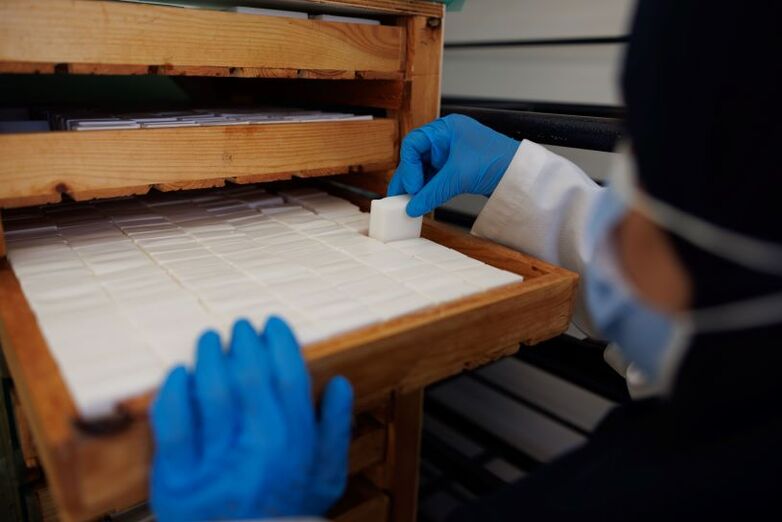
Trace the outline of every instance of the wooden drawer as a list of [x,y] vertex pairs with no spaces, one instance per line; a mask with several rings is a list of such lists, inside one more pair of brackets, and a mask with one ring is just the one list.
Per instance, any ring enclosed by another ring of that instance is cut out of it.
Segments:
[[[506,248],[431,221],[425,224],[423,236],[494,266],[526,276],[524,282],[511,284],[358,330],[308,346],[304,351],[318,391],[332,375],[345,375],[354,385],[359,407],[393,391],[412,391],[460,371],[514,352],[520,342],[532,344],[565,331],[570,320],[577,275]],[[87,425],[80,423],[72,400],[10,266],[4,259],[0,264],[0,340],[53,493],[63,514],[78,520],[139,502],[147,496],[147,478],[152,449],[147,416],[151,394],[125,402],[116,416],[101,423]],[[377,440],[365,444],[376,448]]]
[[367,121],[345,121],[234,126],[81,132],[73,131],[0,135],[0,207],[26,206],[48,202],[58,202],[65,193],[78,200],[119,195],[144,194],[152,187],[165,190],[222,186],[226,179],[242,183],[286,179],[292,176],[314,176],[390,168],[396,160],[397,124],[393,119],[380,118]]
[[[404,52],[404,29],[393,26],[337,23],[233,13],[213,10],[190,9],[92,0],[4,0],[0,5],[0,72],[57,72],[85,73],[204,75],[244,77],[296,78],[313,77],[336,78],[394,78],[402,76]],[[431,6],[440,13],[442,6]]]

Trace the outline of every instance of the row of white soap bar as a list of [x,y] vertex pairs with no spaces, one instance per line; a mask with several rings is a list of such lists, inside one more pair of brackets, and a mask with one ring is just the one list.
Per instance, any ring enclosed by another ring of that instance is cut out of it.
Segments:
[[309,110],[278,108],[256,108],[254,109],[225,109],[139,113],[99,114],[90,113],[74,114],[63,114],[57,113],[49,114],[49,118],[54,124],[54,128],[80,131],[146,128],[160,128],[208,126],[255,125],[269,124],[340,121],[361,121],[374,119],[371,115],[359,115],[352,113],[328,112]]
[[[313,14],[306,12],[275,8],[268,8],[237,6],[230,6],[227,10],[243,14],[248,14],[298,19],[311,19],[332,22],[361,24],[366,25],[380,25],[380,21],[375,19],[350,16],[346,16],[323,14]],[[123,0],[136,3],[146,3],[158,5],[165,5],[195,9],[221,9],[214,4],[205,4],[197,2],[185,0]],[[282,0],[283,3],[289,0]],[[279,5],[280,0],[276,1]]]
[[311,189],[297,189],[273,195],[255,187],[241,187],[228,190],[140,199],[131,198],[86,204],[67,204],[9,213],[7,225],[8,257],[79,408],[86,417],[108,412],[118,401],[155,387],[173,364],[191,364],[197,335],[211,327],[226,335],[234,319],[243,315],[260,328],[271,314],[281,315],[292,325],[301,342],[306,344],[500,285],[520,281],[521,277],[489,266],[422,238],[384,243],[366,236],[370,218],[348,202]]
[[237,6],[231,9],[235,12],[245,14],[252,14],[266,16],[272,16],[301,19],[310,19],[331,22],[360,24],[365,25],[380,25],[380,21],[373,19],[345,16],[322,14],[310,14],[305,12],[297,11],[275,9]]

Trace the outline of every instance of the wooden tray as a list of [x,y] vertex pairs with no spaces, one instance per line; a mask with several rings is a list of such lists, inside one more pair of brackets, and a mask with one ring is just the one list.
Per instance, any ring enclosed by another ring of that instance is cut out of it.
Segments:
[[[0,71],[13,73],[144,74],[206,75],[287,78],[306,77],[339,78],[372,77],[397,78],[402,76],[404,52],[404,29],[396,26],[337,23],[235,13],[213,10],[192,9],[91,0],[4,0],[0,5]],[[419,4],[442,14],[442,7],[424,2],[406,2],[383,0],[389,10]]]
[[[501,287],[310,345],[305,352],[317,391],[332,375],[343,374],[353,382],[359,406],[396,390],[411,391],[468,368],[475,367],[517,350],[520,343],[532,344],[560,333],[568,327],[578,275],[438,223],[426,222],[423,236],[490,264],[523,275],[526,281]],[[146,499],[148,467],[153,452],[146,414],[152,394],[125,402],[116,417],[102,424],[82,425],[76,415],[76,409],[15,277],[6,259],[0,262],[0,340],[23,408],[31,428],[34,440],[62,516],[68,519],[81,520]]]
[[377,118],[370,121],[346,121],[182,128],[91,131],[66,131],[0,135],[0,208],[58,202],[65,192],[76,200],[145,193],[152,187],[167,190],[221,186],[225,181],[254,182],[287,179],[294,175],[315,176],[392,168],[397,156],[397,123],[394,119]]

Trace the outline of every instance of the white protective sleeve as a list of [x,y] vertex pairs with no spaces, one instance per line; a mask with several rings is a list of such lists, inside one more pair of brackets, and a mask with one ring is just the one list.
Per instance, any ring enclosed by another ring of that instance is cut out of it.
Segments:
[[[517,152],[498,186],[475,222],[472,233],[576,272],[582,276],[595,246],[590,244],[592,235],[586,232],[587,218],[602,189],[578,167],[568,160],[529,140],[523,140]],[[579,329],[592,336],[597,335],[591,326],[584,301],[579,294],[573,321]]]

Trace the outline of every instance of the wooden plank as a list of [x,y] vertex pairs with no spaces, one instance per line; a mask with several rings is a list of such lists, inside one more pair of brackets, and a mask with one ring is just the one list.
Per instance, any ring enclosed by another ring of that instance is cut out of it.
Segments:
[[401,70],[402,50],[402,29],[391,26],[336,23],[232,13],[223,11],[188,9],[117,2],[82,0],[6,0],[0,3],[0,61],[81,64],[99,64],[246,67],[338,71],[368,71],[389,72]]
[[76,63],[72,64],[64,64],[64,72],[72,74],[95,75],[144,75],[149,73],[149,67],[145,65],[107,64]]
[[6,253],[6,244],[5,240],[3,224],[2,215],[2,209],[0,209],[0,258],[5,257]]
[[205,189],[225,186],[226,178],[217,178],[215,179],[193,180],[189,180],[165,183],[156,184],[155,188],[164,192],[169,191]]
[[50,74],[99,75],[153,75],[203,77],[274,79],[359,80],[393,80],[402,81],[403,71],[321,70],[313,70],[289,68],[256,67],[216,66],[141,65],[83,63],[60,64],[36,62],[20,62],[0,61],[0,74]]
[[386,454],[386,442],[387,438],[386,427],[369,414],[364,414],[357,417],[356,425],[353,435],[353,440],[351,444],[349,458],[349,465],[350,473],[353,474],[360,472],[376,464],[383,462]]
[[426,17],[408,17],[404,21],[407,36],[406,59],[406,78],[410,83],[408,98],[408,106],[401,112],[400,131],[402,137],[412,130],[437,118],[440,112],[441,71],[442,67],[443,32],[442,22],[432,25]]
[[390,430],[390,440],[389,449],[391,457],[389,484],[391,488],[392,507],[391,512],[391,520],[398,522],[414,522],[417,517],[417,504],[420,456],[421,435],[423,416],[423,389],[419,389],[406,394],[398,394],[395,398],[393,418]]
[[299,69],[291,69],[264,67],[231,67],[209,66],[186,66],[165,65],[157,67],[149,67],[149,74],[158,74],[172,76],[227,77],[252,78],[270,78],[274,79],[283,78],[298,78],[300,71]]
[[[407,83],[404,104],[397,113],[399,120],[399,144],[411,130],[439,117],[443,41],[442,20],[434,20],[421,16],[402,18],[406,34],[405,79]],[[406,394],[401,386],[394,405],[394,419],[391,425],[386,481],[390,489],[392,502],[391,519],[395,522],[414,522],[417,517],[418,484],[420,461],[420,444],[423,410],[423,388],[412,388]],[[386,187],[394,172],[385,172],[374,176],[373,184],[379,187]],[[434,227],[426,229],[428,234],[440,234],[443,230]],[[500,354],[509,348],[495,347]],[[480,258],[479,252],[473,252],[473,257]],[[384,196],[385,191],[374,190]],[[422,385],[434,382],[425,380]],[[467,331],[472,327],[463,325]],[[440,237],[444,241],[449,241],[444,237]]]
[[343,497],[332,509],[329,513],[329,518],[335,522],[383,522],[389,519],[389,501],[388,496],[378,490],[368,481],[362,477],[356,477],[350,481]]
[[10,394],[14,420],[16,427],[17,435],[25,467],[28,469],[33,469],[39,466],[38,457],[33,440],[31,431],[15,390],[12,389]]
[[67,446],[72,435],[72,426],[68,418],[74,418],[75,408],[55,363],[51,356],[34,317],[6,260],[2,259],[0,265],[0,341],[19,399],[31,428],[38,455],[49,475],[54,495],[60,500],[59,505],[68,505],[63,489],[74,480],[68,471],[70,467]]
[[337,515],[333,518],[334,522],[384,522],[388,520],[389,502],[388,495],[379,493],[372,497],[364,500],[362,502],[346,511]]
[[139,186],[125,186],[114,188],[109,188],[78,190],[73,190],[69,192],[70,196],[77,201],[85,201],[93,199],[99,199],[133,195],[143,195],[149,192],[151,185],[141,185]]
[[55,68],[56,64],[52,63],[19,62],[7,61],[0,61],[0,73],[7,74],[51,74],[55,73]]
[[61,520],[57,512],[56,505],[49,489],[45,487],[40,487],[36,489],[34,494],[37,500],[39,512],[38,513],[40,522],[58,522]]
[[14,134],[0,136],[0,207],[25,205],[37,198],[58,200],[64,192],[81,199],[97,195],[118,195],[143,192],[148,185],[175,188],[197,186],[200,181],[213,186],[215,177],[240,179],[250,176],[255,180],[279,179],[281,174],[324,175],[368,166],[391,165],[395,160],[396,122],[389,119],[377,119],[370,121],[355,121],[189,128]]
[[[513,352],[519,341],[533,343],[555,336],[568,328],[577,276],[522,254],[437,223],[426,222],[425,236],[496,266],[510,269],[527,277],[526,282],[509,285],[359,330],[308,346],[304,353],[313,376],[314,388],[319,391],[333,375],[344,375],[352,382],[358,402],[397,390],[416,393],[424,386],[465,369],[477,366]],[[0,263],[0,339],[39,453],[60,509],[70,519],[86,518],[142,501],[147,495],[148,467],[152,453],[147,413],[152,393],[125,403],[121,409],[128,422],[103,435],[85,432],[75,424],[75,408],[16,279],[6,260]],[[421,357],[421,346],[426,346],[426,357]]]

